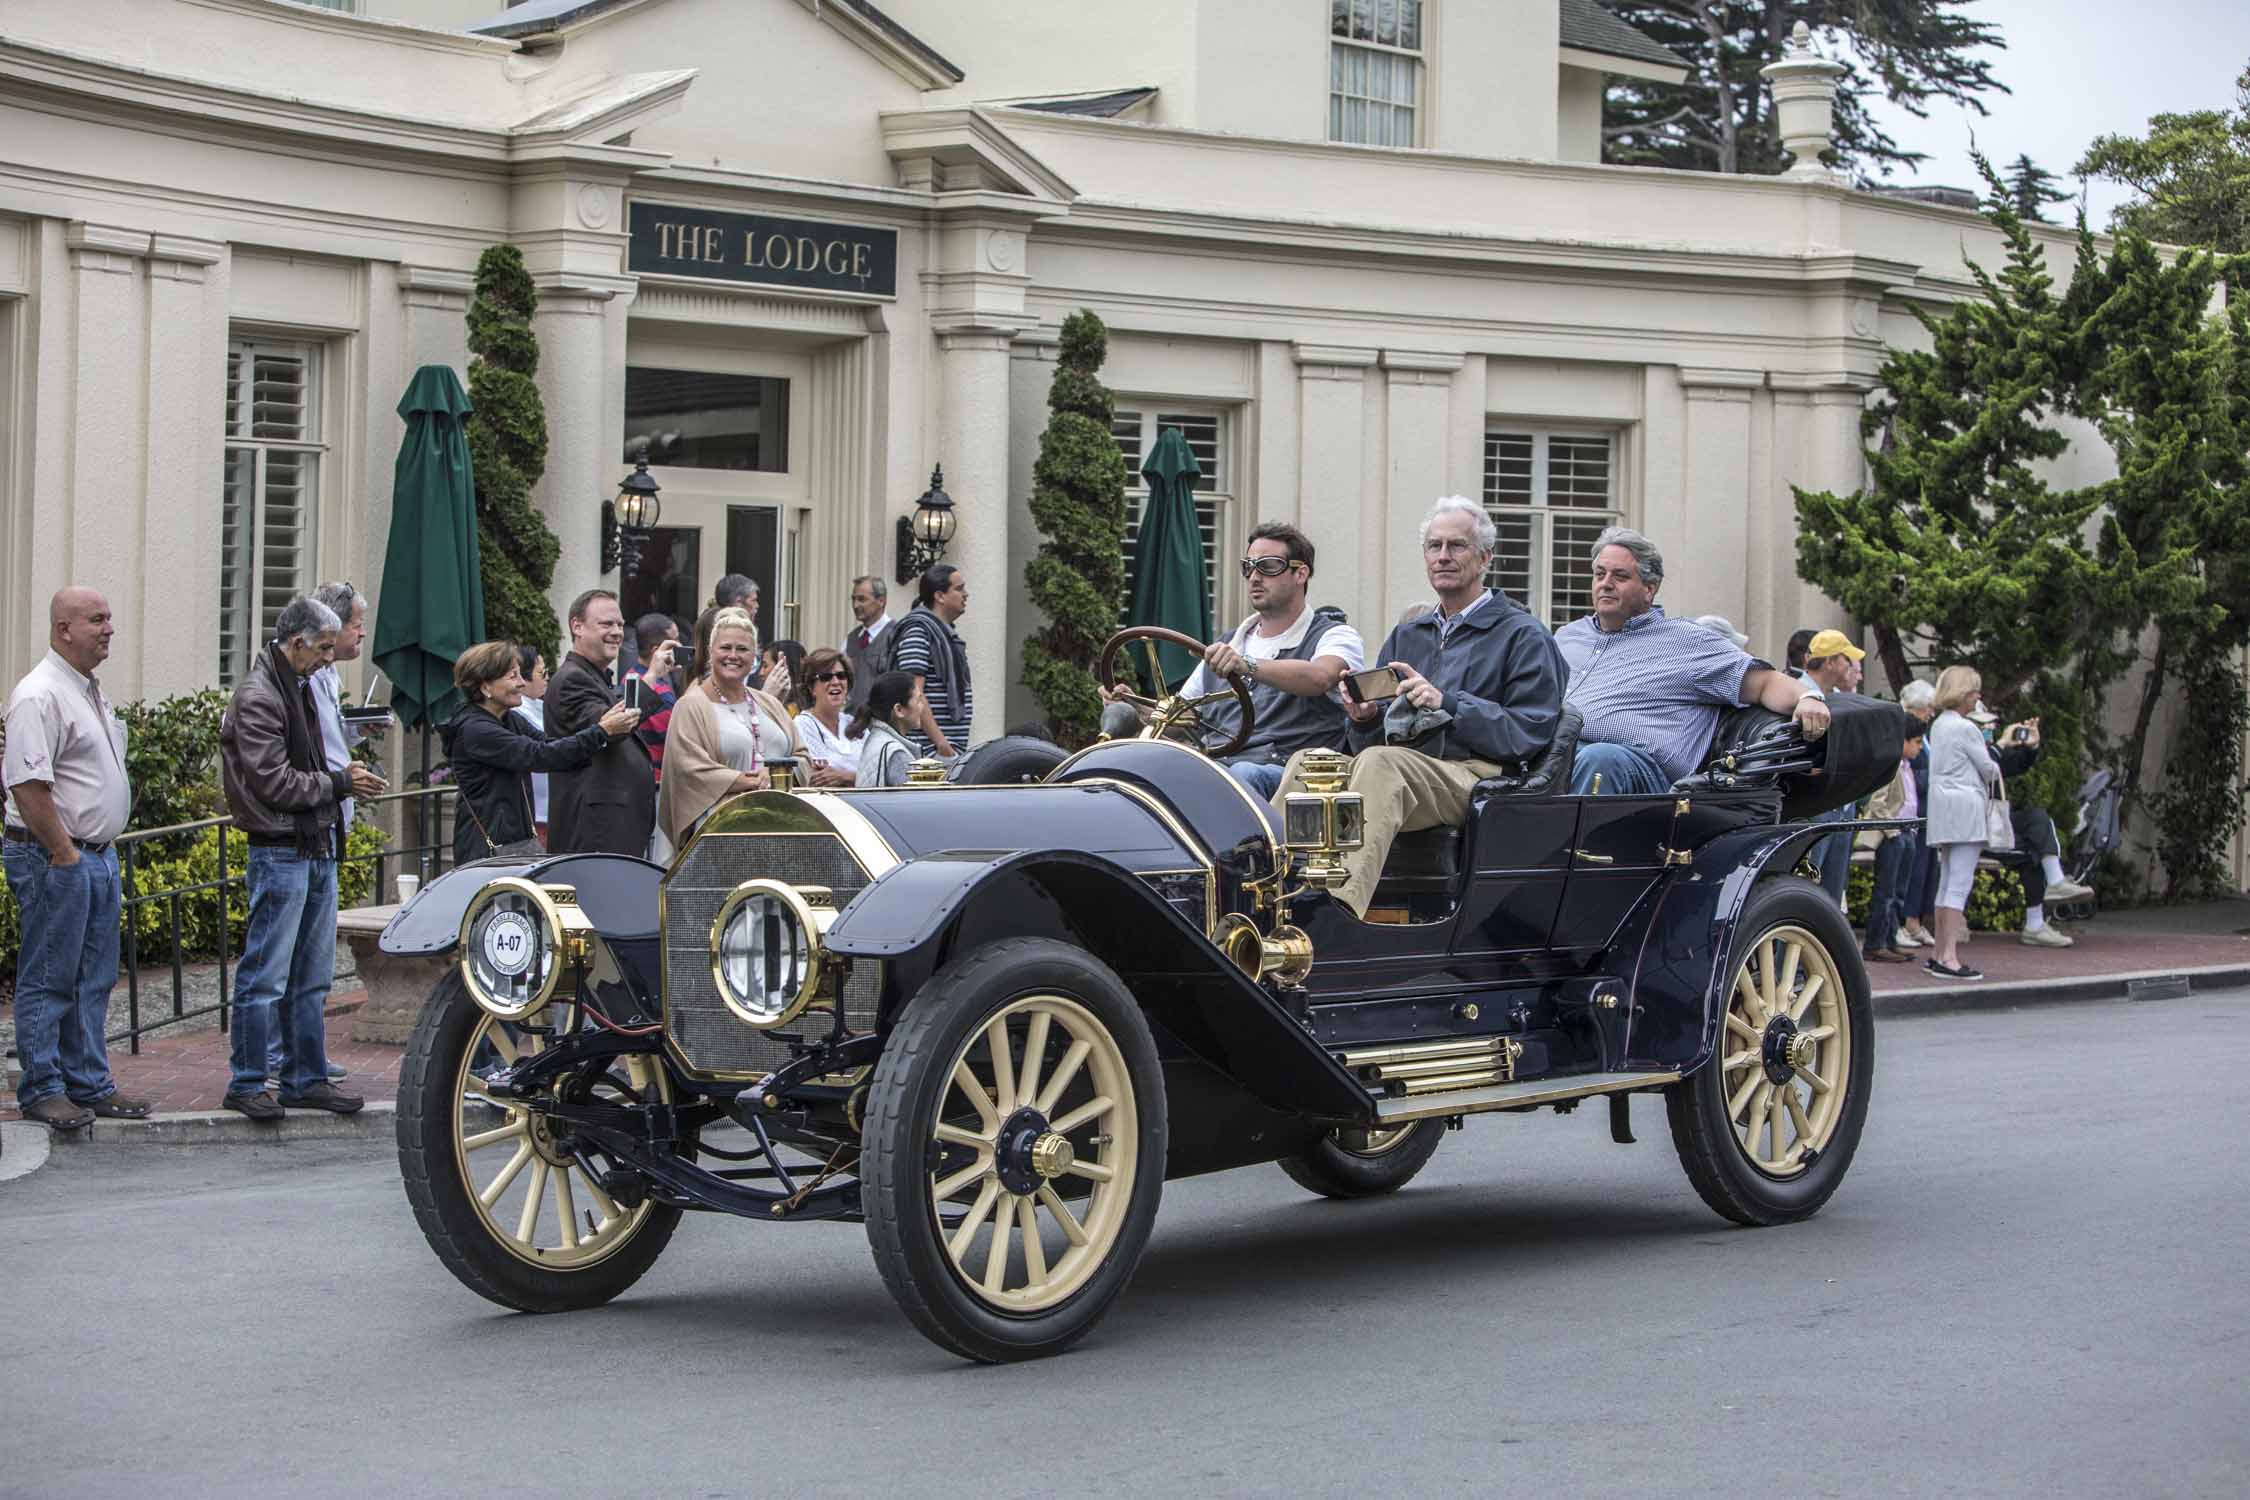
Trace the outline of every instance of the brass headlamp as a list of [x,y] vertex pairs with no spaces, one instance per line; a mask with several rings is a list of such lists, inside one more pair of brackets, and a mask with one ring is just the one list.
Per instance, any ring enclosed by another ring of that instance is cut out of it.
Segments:
[[1351,765],[1350,758],[1334,751],[1310,751],[1300,757],[1297,774],[1303,789],[1287,794],[1283,807],[1284,841],[1291,855],[1302,860],[1297,872],[1307,885],[1332,890],[1343,886],[1349,877],[1340,855],[1364,845],[1364,811],[1361,795],[1347,789]]

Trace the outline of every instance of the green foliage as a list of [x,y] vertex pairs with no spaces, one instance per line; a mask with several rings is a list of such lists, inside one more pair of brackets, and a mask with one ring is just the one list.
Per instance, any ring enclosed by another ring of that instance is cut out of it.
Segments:
[[[2020,931],[2026,914],[2021,883],[2013,871],[1999,867],[1980,867],[1975,875],[1965,914],[1971,930],[2009,932]],[[1874,876],[1872,863],[1854,863],[1848,878],[1846,899],[1850,923],[1864,934],[1872,899]]]
[[1052,415],[1040,443],[1029,510],[1046,539],[1024,572],[1030,596],[1049,622],[1024,642],[1022,680],[1045,708],[1058,739],[1067,745],[1083,743],[1097,733],[1101,704],[1092,669],[1102,644],[1118,628],[1118,603],[1125,586],[1123,557],[1125,464],[1111,431],[1114,398],[1095,375],[1106,357],[1106,328],[1091,311],[1080,310],[1064,322],[1057,370],[1047,399]]
[[2043,211],[2047,206],[2070,201],[2071,194],[2057,185],[2060,179],[2031,160],[2026,153],[2020,155],[2006,167],[2004,182],[2008,200],[2016,215],[2026,221],[2051,222]]
[[476,273],[475,296],[467,316],[471,362],[467,388],[474,410],[465,425],[476,489],[477,518],[487,629],[491,637],[537,646],[551,662],[560,659],[558,619],[545,591],[552,583],[560,545],[531,501],[531,491],[544,471],[548,442],[543,406],[534,380],[540,356],[531,323],[538,296],[518,248],[496,244],[482,253]]
[[2005,47],[1997,27],[1956,13],[1950,0],[1634,0],[1602,0],[1607,8],[1675,53],[1689,67],[1688,79],[1676,86],[1620,77],[1611,79],[1604,107],[1605,161],[1745,173],[1777,173],[1785,166],[1770,87],[1759,70],[1781,58],[1795,22],[1805,20],[1830,57],[1851,67],[1838,81],[1834,131],[1837,161],[1884,172],[1924,160],[1923,154],[1904,150],[1877,124],[1868,106],[1873,97],[1885,97],[1921,115],[1931,98],[1952,99],[1983,115],[1982,93],[2006,91],[1979,50]]
[[2224,859],[2226,844],[2244,828],[2246,790],[2242,749],[2250,724],[2250,684],[2227,656],[2206,651],[2190,659],[2180,679],[2189,707],[2170,748],[2163,784],[2148,799],[2147,807],[2157,832],[2157,850],[2165,868],[2165,900],[2233,894],[2233,886]]
[[[215,688],[148,703],[119,704],[117,711],[128,735],[127,772],[133,792],[132,826],[147,830],[226,814],[218,767],[220,726],[229,697]],[[168,849],[184,848],[191,835],[177,835],[165,842]]]
[[[2075,169],[2079,175],[2098,177],[2128,186],[2140,196],[2116,210],[2111,227],[2164,243],[2201,247],[2225,254],[2250,254],[2250,66],[2237,79],[2235,109],[2157,115],[2150,120],[2146,136],[2107,135],[2096,138]],[[2237,275],[2235,286],[2249,285]]]

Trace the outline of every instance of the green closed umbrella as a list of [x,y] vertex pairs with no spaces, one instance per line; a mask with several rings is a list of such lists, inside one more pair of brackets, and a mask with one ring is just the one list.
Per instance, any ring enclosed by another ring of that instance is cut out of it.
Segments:
[[433,727],[448,718],[460,702],[451,677],[454,661],[484,635],[484,609],[471,462],[463,424],[472,407],[452,368],[436,364],[419,367],[397,409],[407,425],[396,463],[390,527],[379,590],[373,652],[375,664],[393,684],[392,707],[406,727]]
[[[1207,564],[1192,488],[1202,471],[1180,430],[1164,427],[1141,471],[1149,486],[1134,553],[1127,624],[1135,626],[1162,626],[1207,643],[1211,638],[1211,604],[1207,587]],[[1151,690],[1179,685],[1198,663],[1188,651],[1166,644],[1155,649],[1167,682]]]

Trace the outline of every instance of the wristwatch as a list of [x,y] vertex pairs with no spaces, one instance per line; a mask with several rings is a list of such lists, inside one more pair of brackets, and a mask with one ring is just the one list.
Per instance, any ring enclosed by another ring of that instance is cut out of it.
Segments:
[[1260,663],[1258,659],[1245,657],[1244,662],[1244,675],[1254,684],[1258,679],[1258,671]]

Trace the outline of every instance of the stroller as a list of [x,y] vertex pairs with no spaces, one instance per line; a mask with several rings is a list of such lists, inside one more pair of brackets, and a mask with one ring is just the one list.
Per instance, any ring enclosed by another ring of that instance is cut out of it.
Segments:
[[[2063,862],[2066,875],[2074,882],[2091,886],[2093,874],[2102,856],[2118,846],[2121,830],[2121,794],[2114,771],[2098,770],[2086,777],[2077,795],[2078,813],[2065,843]],[[2049,910],[2054,918],[2083,921],[2094,916],[2099,896],[2091,896],[2077,901],[2053,904]]]

